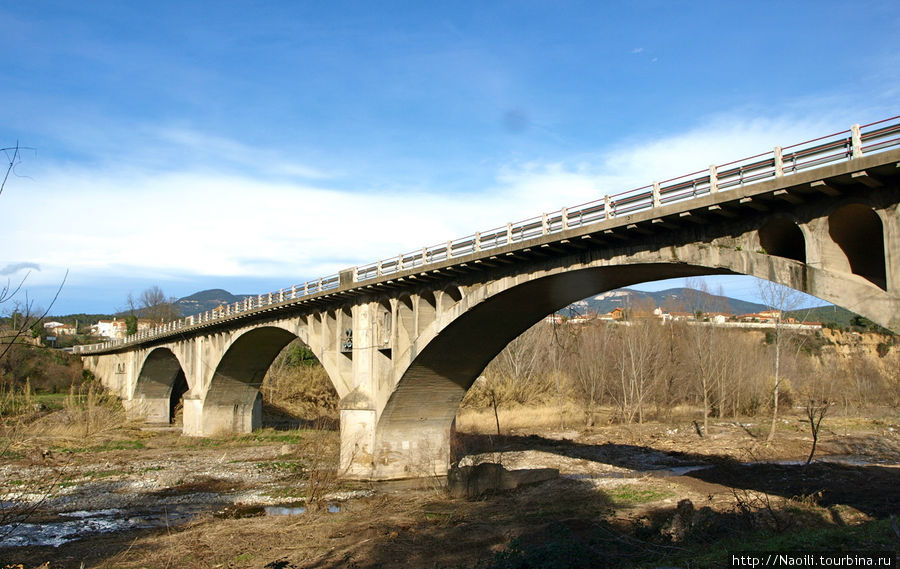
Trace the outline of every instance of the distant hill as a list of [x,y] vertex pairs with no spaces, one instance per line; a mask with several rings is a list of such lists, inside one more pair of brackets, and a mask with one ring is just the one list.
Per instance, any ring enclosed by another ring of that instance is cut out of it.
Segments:
[[860,325],[859,316],[855,313],[838,306],[823,306],[786,312],[786,315],[802,321],[820,322],[826,325],[833,324],[839,327],[844,328]]
[[189,296],[178,299],[175,303],[183,317],[194,315],[210,310],[214,309],[223,304],[230,304],[254,295],[235,295],[223,289],[209,289],[211,290],[200,291]]
[[759,312],[768,309],[765,305],[712,294],[688,288],[676,288],[653,292],[645,292],[624,288],[608,292],[573,303],[567,308],[576,313],[592,312],[607,313],[618,307],[627,308],[645,305],[651,308],[661,307],[671,312],[694,312],[698,311],[731,313],[736,315]]
[[[765,305],[707,293],[684,287],[654,292],[645,292],[626,288],[614,290],[584,299],[570,305],[559,313],[571,316],[593,312],[605,314],[618,307],[631,308],[646,306],[652,308],[661,307],[669,311],[684,312],[723,312],[737,315],[758,312],[768,309]],[[198,292],[174,301],[182,316],[190,316],[213,309],[223,304],[230,304],[254,295],[236,295],[222,289],[211,289]],[[873,327],[875,325],[860,320],[856,314],[841,307],[829,305],[792,311],[785,314],[802,321],[815,321],[847,328],[851,326]],[[101,319],[111,319],[113,315],[93,314],[72,314],[66,315],[48,316],[47,320],[57,320],[65,323],[92,324]],[[5,324],[8,318],[0,317],[0,324]],[[123,318],[124,312],[116,315]]]

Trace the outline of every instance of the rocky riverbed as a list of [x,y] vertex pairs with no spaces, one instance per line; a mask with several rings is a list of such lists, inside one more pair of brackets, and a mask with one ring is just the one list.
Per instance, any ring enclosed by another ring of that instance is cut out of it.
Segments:
[[[129,438],[90,442],[87,446],[39,445],[0,466],[1,560],[30,567],[49,562],[51,567],[163,566],[162,552],[189,567],[265,567],[284,558],[283,567],[375,567],[392,560],[402,567],[467,566],[517,544],[520,536],[541,534],[557,522],[596,551],[598,534],[620,532],[653,545],[690,542],[692,533],[746,522],[766,530],[765,509],[807,508],[803,523],[819,527],[846,527],[886,520],[900,509],[900,438],[893,423],[833,428],[822,441],[818,460],[808,468],[801,464],[810,443],[800,427],[785,429],[776,445],[765,445],[748,434],[748,426],[723,422],[701,439],[690,426],[651,425],[576,431],[521,432],[502,436],[461,434],[462,466],[492,461],[509,470],[556,469],[560,475],[552,480],[468,500],[447,498],[442,479],[383,484],[341,482],[333,476],[338,437],[336,432],[268,431],[234,439],[190,440],[171,432],[133,432]],[[438,544],[453,538],[461,545],[450,550]],[[797,522],[786,514],[785,523]]]

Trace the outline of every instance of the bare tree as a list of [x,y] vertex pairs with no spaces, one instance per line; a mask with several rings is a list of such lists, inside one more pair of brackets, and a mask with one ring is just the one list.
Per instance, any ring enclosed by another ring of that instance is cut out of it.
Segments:
[[798,291],[771,281],[757,280],[759,296],[765,305],[778,312],[774,319],[773,346],[774,347],[772,397],[772,419],[769,433],[767,437],[767,442],[774,438],[779,408],[779,394],[782,378],[781,372],[782,356],[782,351],[785,347],[786,333],[784,313],[798,308],[801,302],[802,296]]
[[[159,286],[154,285],[142,292],[137,302],[139,306],[138,311],[142,317],[146,318],[160,324],[166,322],[177,319],[180,315],[180,311],[175,304],[176,300],[174,297],[167,297]],[[133,305],[134,301],[129,293],[128,302]]]
[[489,363],[484,372],[484,380],[479,389],[493,408],[498,432],[500,431],[498,408],[509,403],[532,403],[543,399],[551,388],[546,380],[548,335],[544,329],[544,324],[540,323],[525,332],[511,342]]
[[[27,291],[24,295],[24,301],[14,300],[19,294],[30,272],[27,272],[17,285],[13,285],[9,279],[0,289],[0,305],[13,301],[15,305],[12,312],[11,326],[0,335],[0,360],[5,356],[12,346],[28,335],[31,329],[41,324],[56,301],[68,276],[68,270],[65,275],[57,291],[47,309],[42,311],[35,309],[33,301],[28,298]],[[2,195],[10,176],[21,161],[21,148],[17,143],[16,146],[0,149],[7,158],[8,164],[0,186],[0,195]]]
[[635,419],[642,424],[644,419],[644,408],[659,376],[659,357],[661,352],[658,333],[660,325],[647,319],[635,320],[623,327],[620,336],[620,345],[614,354],[618,383],[608,391],[619,408],[625,423],[632,423]]
[[806,412],[813,439],[811,450],[805,464],[809,466],[816,450],[821,424],[827,413],[831,404],[827,399],[816,400],[811,398],[807,401],[806,408]]
[[569,366],[575,381],[576,392],[580,398],[585,415],[586,426],[590,427],[594,425],[596,409],[600,402],[603,394],[608,388],[614,373],[614,368],[611,356],[612,351],[616,349],[616,336],[613,330],[613,325],[602,323],[594,325],[588,325],[581,329],[577,337],[577,347],[573,351]]

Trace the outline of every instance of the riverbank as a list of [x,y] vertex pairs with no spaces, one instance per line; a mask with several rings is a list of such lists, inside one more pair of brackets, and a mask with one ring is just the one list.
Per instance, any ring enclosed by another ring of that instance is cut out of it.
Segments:
[[[514,567],[516,558],[562,555],[582,565],[712,567],[720,557],[737,548],[900,549],[890,516],[900,511],[900,419],[837,417],[827,419],[814,464],[803,466],[812,440],[799,416],[784,419],[774,444],[764,444],[751,423],[718,422],[701,438],[691,424],[612,425],[584,431],[558,428],[516,429],[501,436],[475,432],[460,432],[463,463],[498,462],[508,469],[557,468],[558,479],[468,500],[447,498],[443,479],[425,479],[403,484],[343,482],[334,476],[339,434],[333,431],[261,431],[248,436],[217,439],[189,439],[169,430],[147,431],[133,425],[80,445],[35,441],[31,450],[11,455],[0,469],[4,511],[8,516],[18,507],[26,520],[4,538],[0,560],[30,568],[49,562],[51,568],[224,567],[258,568],[367,567]],[[40,542],[41,534],[57,541]]]

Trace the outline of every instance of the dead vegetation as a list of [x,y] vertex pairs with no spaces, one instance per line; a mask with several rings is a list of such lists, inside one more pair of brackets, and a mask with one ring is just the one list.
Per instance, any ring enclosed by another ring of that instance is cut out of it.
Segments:
[[[109,464],[113,446],[116,464],[139,465],[149,451],[142,445],[115,447],[116,441],[139,437],[171,461],[208,456],[202,475],[173,477],[154,497],[178,497],[251,488],[255,482],[240,483],[215,473],[226,463],[240,472],[240,448],[274,447],[273,457],[246,464],[247,472],[263,468],[278,481],[267,493],[284,502],[308,505],[305,515],[277,518],[237,509],[224,516],[212,510],[184,525],[103,535],[53,548],[31,547],[0,552],[31,568],[50,560],[52,568],[227,567],[243,568],[418,567],[495,569],[534,566],[574,567],[715,566],[736,548],[889,549],[900,545],[889,518],[900,507],[895,498],[900,469],[880,463],[900,464],[900,423],[897,419],[899,353],[892,343],[873,356],[862,350],[838,353],[794,339],[780,355],[780,412],[775,421],[777,436],[769,443],[772,346],[763,335],[637,322],[632,325],[538,326],[521,337],[491,363],[470,391],[457,417],[454,453],[476,465],[481,459],[512,469],[559,469],[560,479],[468,500],[448,498],[441,480],[432,478],[402,487],[343,481],[338,468],[337,398],[324,371],[301,345],[289,346],[274,363],[261,388],[265,404],[297,420],[295,424],[242,436],[217,439],[166,438],[130,430],[120,404],[88,382],[61,399],[59,410],[34,410],[33,390],[18,390],[13,398],[20,411],[15,421],[7,421],[7,459],[42,464],[41,448],[63,456],[76,449],[80,464]],[[339,512],[328,511],[336,495],[363,488],[375,494],[341,501]],[[58,482],[46,478],[25,483],[52,493]],[[823,457],[850,454],[858,463],[828,463]],[[141,477],[140,465],[117,476]],[[684,466],[704,467],[683,473],[672,469]],[[26,515],[41,514],[41,503]]]
[[[737,425],[716,422],[709,438],[700,439],[686,421],[677,424],[611,425],[578,432],[539,428],[499,437],[492,433],[460,435],[468,453],[486,452],[509,468],[559,468],[561,478],[473,499],[451,499],[429,483],[378,485],[340,481],[335,475],[338,438],[332,432],[266,431],[255,441],[221,441],[222,447],[196,441],[193,454],[172,435],[150,439],[155,456],[209,456],[210,464],[239,457],[241,448],[255,451],[264,444],[281,450],[267,461],[251,463],[277,473],[280,490],[269,489],[287,502],[334,503],[328,495],[363,488],[375,490],[373,495],[340,501],[340,511],[313,507],[304,514],[290,517],[264,517],[259,510],[200,514],[188,524],[95,537],[54,548],[19,548],[2,552],[29,569],[49,560],[53,568],[113,568],[166,567],[303,568],[374,567],[505,568],[578,561],[562,567],[639,567],[661,565],[680,567],[717,567],[727,553],[739,547],[816,550],[892,548],[899,543],[890,526],[890,513],[900,507],[896,497],[897,467],[828,463],[820,459],[804,467],[810,437],[798,412],[781,425],[776,442],[767,447],[770,458],[793,458],[795,463],[749,463],[741,449],[755,440]],[[899,425],[894,419],[870,420],[840,417],[820,437],[820,456],[853,450],[859,457],[900,462],[900,437],[888,430]],[[188,496],[190,492],[224,492],[234,488],[236,482],[202,477],[174,480],[171,495]],[[114,451],[117,463],[139,464],[147,449]],[[111,454],[82,452],[79,461],[109,462]],[[683,474],[665,472],[680,465],[706,466]],[[764,439],[767,425],[764,421],[759,438]]]

